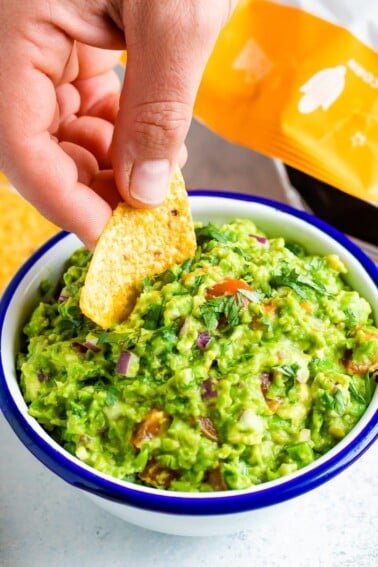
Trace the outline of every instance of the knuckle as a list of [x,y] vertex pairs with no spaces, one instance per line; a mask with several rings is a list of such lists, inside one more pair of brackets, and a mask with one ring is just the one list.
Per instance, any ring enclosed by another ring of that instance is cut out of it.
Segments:
[[187,132],[189,126],[191,111],[184,103],[160,102],[158,103],[149,103],[139,107],[135,114],[134,123],[134,130],[136,142],[146,148],[154,150],[182,144]]
[[182,42],[182,38],[191,38],[195,37],[197,41],[206,45],[215,37],[231,15],[233,3],[237,0],[226,0],[220,4],[218,0],[212,0],[209,7],[209,2],[203,2],[203,0],[192,0],[191,2],[181,3],[179,8],[172,14],[171,23],[177,31],[177,36]]

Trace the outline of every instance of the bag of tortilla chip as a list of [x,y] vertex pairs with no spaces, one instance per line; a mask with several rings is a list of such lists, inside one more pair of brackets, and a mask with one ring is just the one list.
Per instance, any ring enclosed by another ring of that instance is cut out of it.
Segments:
[[378,204],[378,2],[371,0],[276,0],[241,0],[230,21],[221,33],[205,72],[197,98],[195,116],[219,134],[230,140],[281,160],[285,163],[361,199]]
[[4,175],[0,171],[0,289],[0,296],[1,296],[11,278],[24,261],[43,243],[57,232],[58,228],[42,216],[37,210],[12,188]]

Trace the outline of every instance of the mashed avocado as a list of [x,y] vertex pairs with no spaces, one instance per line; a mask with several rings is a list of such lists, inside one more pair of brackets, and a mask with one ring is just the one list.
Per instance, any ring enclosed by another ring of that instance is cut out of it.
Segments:
[[31,415],[67,450],[96,469],[122,479],[170,490],[203,491],[246,488],[296,471],[326,452],[348,433],[363,414],[371,398],[378,361],[378,330],[373,324],[370,305],[344,282],[345,267],[335,255],[321,257],[308,254],[300,245],[280,238],[267,239],[250,220],[237,220],[222,226],[209,225],[196,227],[198,247],[194,258],[143,281],[135,308],[128,319],[105,332],[83,316],[79,307],[79,296],[91,255],[86,249],[77,250],[69,260],[57,290],[43,282],[41,300],[24,329],[24,344],[18,357],[20,384]]

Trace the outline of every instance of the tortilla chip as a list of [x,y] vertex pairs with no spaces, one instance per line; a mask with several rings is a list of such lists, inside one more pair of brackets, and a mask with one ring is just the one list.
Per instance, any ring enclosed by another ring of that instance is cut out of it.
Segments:
[[190,211],[188,198],[181,172],[177,168],[172,178],[167,197],[161,206],[151,209],[138,209],[121,202],[116,208],[97,244],[80,297],[80,306],[83,313],[102,328],[108,328],[114,324],[123,320],[129,315],[135,303],[139,285],[147,275],[153,275],[164,271],[175,264],[181,263],[194,255],[196,247],[194,227]]
[[18,269],[30,256],[33,252],[37,249],[49,238],[60,230],[54,225],[43,217],[35,208],[16,192],[8,183],[4,177],[0,174],[0,295],[2,294],[9,281]]

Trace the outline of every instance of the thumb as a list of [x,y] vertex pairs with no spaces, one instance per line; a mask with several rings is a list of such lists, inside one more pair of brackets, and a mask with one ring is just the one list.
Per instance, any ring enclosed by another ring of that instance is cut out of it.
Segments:
[[[126,73],[120,101],[120,108],[115,127],[111,152],[112,161],[117,188],[126,201],[136,207],[153,207],[161,204],[164,199],[173,167],[184,153],[183,145],[189,128],[195,99],[202,74],[219,32],[228,15],[219,12],[218,18],[213,15],[219,0],[206,3],[189,0],[167,0],[163,3],[152,0],[141,2],[125,1],[123,18],[128,54]],[[210,4],[214,4],[212,11]]]

